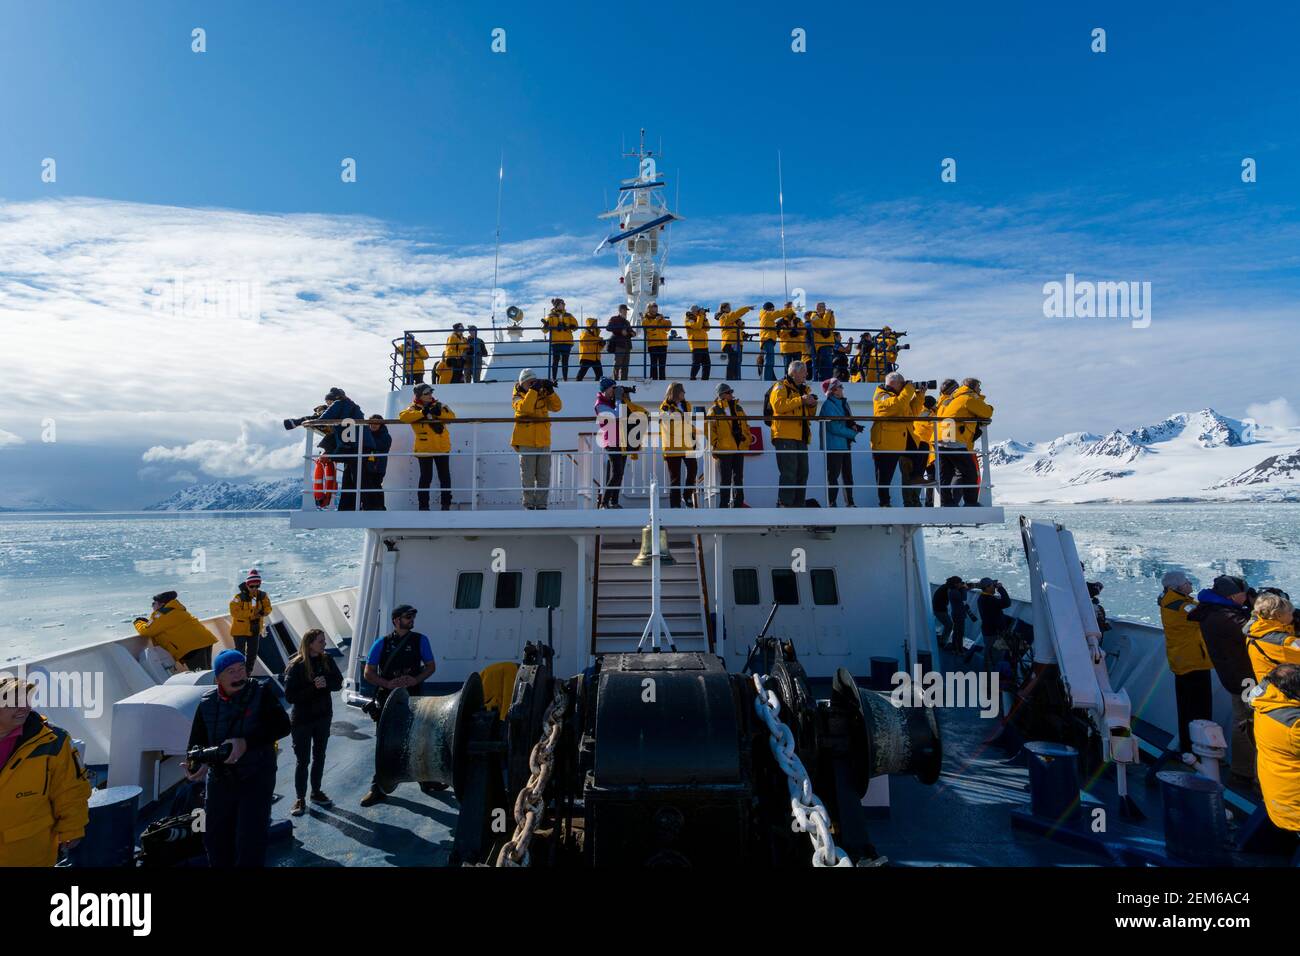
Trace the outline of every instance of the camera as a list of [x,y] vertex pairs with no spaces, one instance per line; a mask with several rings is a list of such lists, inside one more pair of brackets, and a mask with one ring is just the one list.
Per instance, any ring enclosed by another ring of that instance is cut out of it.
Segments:
[[556,383],[552,380],[535,379],[530,383],[530,387],[537,390],[554,391],[556,387]]
[[232,753],[233,745],[227,741],[219,745],[204,748],[196,746],[189,749],[186,754],[186,764],[191,773],[196,771],[199,766],[210,766],[224,763]]
[[294,429],[301,426],[306,422],[314,419],[315,415],[310,415],[298,418],[286,419],[282,421],[283,426],[286,431]]
[[920,381],[914,381],[910,383],[917,389],[926,389],[928,390],[937,389],[938,385],[937,380],[922,380]]
[[382,704],[373,698],[366,698],[359,708],[373,720],[377,722],[380,718],[382,711]]

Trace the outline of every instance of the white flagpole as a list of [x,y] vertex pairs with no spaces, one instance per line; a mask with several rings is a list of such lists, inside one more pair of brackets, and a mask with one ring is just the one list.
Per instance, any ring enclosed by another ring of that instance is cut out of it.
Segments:
[[499,273],[499,252],[501,229],[501,221],[502,199],[504,168],[504,155],[502,151],[499,167],[498,197],[496,227],[494,259],[494,272],[493,285],[491,293],[492,303],[491,323],[495,334],[496,329],[495,312]]
[[787,275],[783,206],[783,182],[781,160],[781,153],[778,149],[778,197],[780,212],[780,234],[783,271],[783,280],[786,300],[789,300],[788,273]]

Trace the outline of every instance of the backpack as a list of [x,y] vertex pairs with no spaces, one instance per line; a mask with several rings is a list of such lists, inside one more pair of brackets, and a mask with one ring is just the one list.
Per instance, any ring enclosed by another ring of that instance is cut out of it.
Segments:
[[773,412],[770,397],[772,390],[781,384],[778,382],[768,389],[764,396],[762,412],[764,425],[770,429],[774,426],[772,418]]
[[193,813],[183,813],[158,820],[146,827],[140,838],[140,865],[144,867],[171,867],[204,855],[205,851],[202,833],[197,830]]

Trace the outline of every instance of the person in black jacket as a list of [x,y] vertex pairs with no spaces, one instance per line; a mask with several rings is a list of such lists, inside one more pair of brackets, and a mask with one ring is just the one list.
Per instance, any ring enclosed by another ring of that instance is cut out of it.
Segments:
[[1253,736],[1252,708],[1243,696],[1255,683],[1243,629],[1250,617],[1247,601],[1248,585],[1242,578],[1225,575],[1214,578],[1211,588],[1200,591],[1197,596],[1197,606],[1187,614],[1188,620],[1197,622],[1214,669],[1220,682],[1231,698],[1233,726],[1231,730],[1230,772],[1236,783],[1247,785],[1254,781],[1256,773],[1256,753]]
[[946,589],[949,603],[949,611],[953,625],[951,650],[955,653],[964,653],[965,630],[967,619],[973,621],[977,620],[976,615],[970,610],[967,595],[967,585],[958,578],[950,578]]
[[319,451],[342,464],[342,474],[339,486],[339,511],[357,510],[357,491],[359,479],[357,458],[358,442],[363,425],[364,414],[360,407],[346,395],[343,389],[334,386],[325,396],[326,410],[315,420],[319,422],[337,422],[341,424],[329,426],[319,445]]
[[332,694],[343,687],[342,675],[332,657],[325,653],[326,640],[324,630],[312,629],[302,635],[297,654],[290,659],[283,676],[284,695],[291,705],[292,742],[296,761],[295,778],[296,800],[291,810],[292,816],[302,816],[306,809],[307,787],[310,764],[311,802],[327,808],[333,803],[322,790],[325,756],[332,720]]
[[954,622],[950,611],[949,588],[961,585],[961,579],[956,576],[952,576],[936,588],[932,596],[932,612],[937,622],[943,627],[938,637],[938,644],[942,648],[947,646],[954,630]]
[[375,414],[370,416],[363,436],[365,456],[362,461],[361,488],[361,510],[386,510],[384,494],[382,488],[388,462],[388,456],[392,443],[392,438],[384,422],[382,415]]
[[204,841],[210,867],[263,867],[276,778],[276,741],[291,734],[290,718],[267,683],[248,677],[244,655],[230,648],[218,654],[212,666],[216,685],[202,696],[195,713],[188,748],[221,748],[226,756],[213,762],[186,761],[186,777],[194,783],[206,779]]
[[1002,612],[1012,604],[1004,585],[986,576],[979,581],[980,593],[977,599],[977,606],[981,627],[984,649],[984,669],[991,673],[995,671],[997,654],[995,643],[1006,628],[1006,615]]

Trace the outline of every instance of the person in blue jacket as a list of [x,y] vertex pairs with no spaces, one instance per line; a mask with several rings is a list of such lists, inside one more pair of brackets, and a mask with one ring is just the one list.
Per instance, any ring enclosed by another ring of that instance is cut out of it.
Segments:
[[[837,507],[839,484],[843,482],[846,503],[847,507],[855,507],[851,449],[858,435],[865,429],[855,421],[832,420],[823,422],[823,447],[825,451],[828,497],[828,506]],[[825,396],[819,415],[836,419],[852,419],[852,412],[844,395],[843,384],[838,378],[831,378],[822,382],[822,389]]]
[[339,486],[339,511],[357,510],[357,491],[360,477],[357,457],[358,439],[363,428],[364,413],[358,405],[347,396],[343,389],[334,386],[324,397],[328,407],[316,421],[338,421],[346,424],[332,427],[319,444],[321,452],[342,464],[342,474]]
[[381,415],[375,414],[370,416],[362,435],[364,453],[360,485],[361,491],[361,510],[386,510],[382,487],[388,463],[388,455],[392,442],[392,437],[387,428]]

